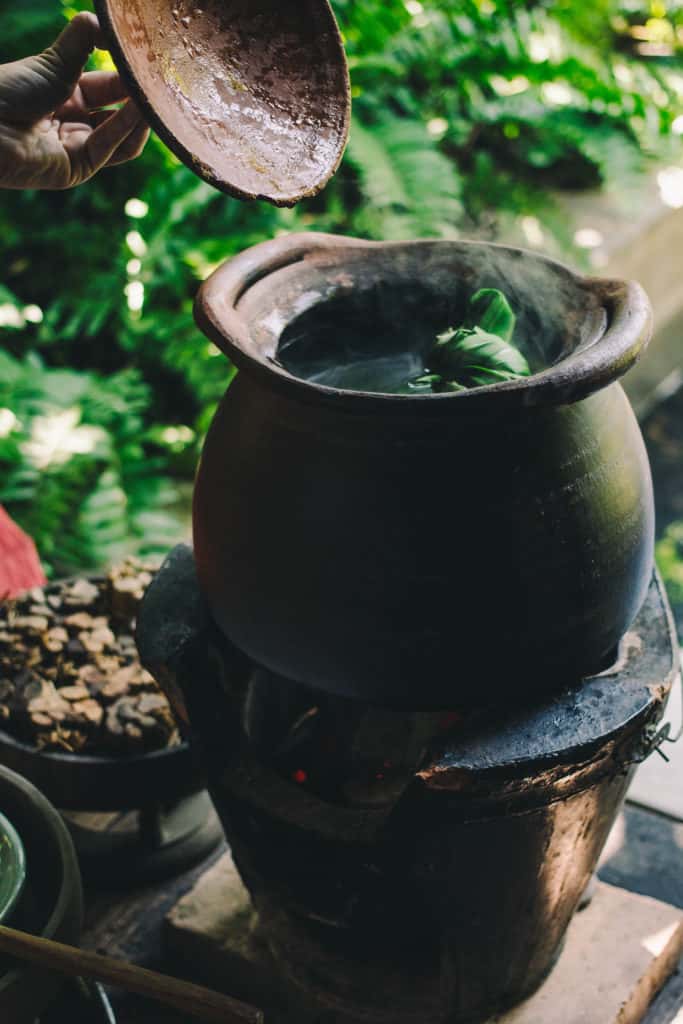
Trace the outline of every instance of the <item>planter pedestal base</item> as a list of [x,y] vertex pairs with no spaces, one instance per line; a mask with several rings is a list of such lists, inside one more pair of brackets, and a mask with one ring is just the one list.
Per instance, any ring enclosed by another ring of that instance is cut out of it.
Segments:
[[[578,1024],[593,1021],[603,1024],[640,1024],[652,1000],[676,968],[683,948],[683,913],[675,907],[599,882],[591,904],[572,921],[562,954],[545,984],[530,998],[496,1020],[498,1024]],[[186,977],[189,973],[197,980],[262,1007],[273,1024],[293,1024],[304,1020],[330,1024],[355,1024],[361,1020],[347,1008],[327,1005],[314,997],[288,990],[259,934],[255,913],[229,853],[225,855],[168,914],[165,927],[166,953]],[[386,1011],[372,1020],[397,1024],[409,1018],[397,1007],[391,1007],[391,991],[387,991]],[[433,1024],[425,1016],[421,1024]],[[372,1018],[362,1017],[364,1024]]]
[[210,855],[223,840],[223,832],[208,795],[205,791],[176,802],[169,807],[154,806],[128,813],[107,814],[63,813],[77,851],[83,876],[86,881],[112,888],[155,882],[177,875],[199,864]]

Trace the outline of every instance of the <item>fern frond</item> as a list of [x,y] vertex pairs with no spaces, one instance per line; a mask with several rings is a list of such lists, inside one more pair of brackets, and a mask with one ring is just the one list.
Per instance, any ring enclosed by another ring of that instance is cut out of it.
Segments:
[[455,237],[462,214],[460,178],[454,165],[440,151],[422,123],[392,117],[369,128],[356,121],[353,126],[348,153],[348,160],[356,170],[362,192],[383,236],[389,239],[424,236]]

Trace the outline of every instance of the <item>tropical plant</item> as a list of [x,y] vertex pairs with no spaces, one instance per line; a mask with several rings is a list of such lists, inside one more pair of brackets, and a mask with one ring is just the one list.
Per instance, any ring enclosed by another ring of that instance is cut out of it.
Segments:
[[48,369],[36,355],[28,355],[22,362],[0,351],[0,502],[11,508],[36,541],[48,571],[65,574],[84,568],[93,568],[120,558],[130,550],[132,538],[140,551],[163,551],[178,533],[178,524],[167,509],[175,497],[164,478],[164,462],[153,457],[154,438],[145,436],[143,414],[148,405],[148,390],[137,371],[122,371],[106,380],[91,373]]
[[[527,242],[577,257],[571,228],[556,211],[551,197],[557,188],[596,186],[637,174],[651,158],[677,143],[683,80],[674,63],[643,62],[633,51],[615,51],[615,18],[624,16],[610,0],[390,0],[334,0],[351,63],[355,114],[348,154],[335,180],[323,194],[291,211],[238,203],[204,185],[154,138],[141,159],[68,194],[21,193],[0,204],[3,269],[0,297],[0,339],[28,382],[33,374],[43,388],[51,372],[80,373],[104,403],[123,405],[136,423],[137,453],[122,459],[115,455],[125,415],[106,424],[86,417],[71,425],[114,431],[107,454],[87,457],[89,470],[76,454],[57,474],[46,473],[64,509],[85,508],[90,495],[98,509],[116,504],[107,483],[126,497],[126,512],[110,535],[135,540],[140,531],[135,473],[168,481],[188,473],[211,415],[234,371],[192,324],[192,303],[199,282],[221,261],[254,243],[290,230],[329,230],[371,237],[452,237],[463,232],[503,237],[521,224],[536,225]],[[110,557],[107,544],[88,540],[89,520],[82,519],[77,543],[67,542],[63,524],[69,517],[46,510],[42,521],[22,490],[2,481],[3,499],[22,525],[36,532],[42,553],[58,567]],[[86,0],[34,0],[4,11],[0,61],[13,59],[42,47]],[[16,447],[12,473],[30,469],[26,435]],[[14,391],[0,402],[32,430]],[[97,54],[98,66],[107,67],[108,56]]]

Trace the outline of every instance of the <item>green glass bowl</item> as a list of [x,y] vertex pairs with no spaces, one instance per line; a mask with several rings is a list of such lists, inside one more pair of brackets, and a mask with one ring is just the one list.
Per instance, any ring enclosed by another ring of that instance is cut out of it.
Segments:
[[26,879],[26,860],[24,846],[16,830],[4,816],[0,813],[0,925],[7,923],[22,893]]

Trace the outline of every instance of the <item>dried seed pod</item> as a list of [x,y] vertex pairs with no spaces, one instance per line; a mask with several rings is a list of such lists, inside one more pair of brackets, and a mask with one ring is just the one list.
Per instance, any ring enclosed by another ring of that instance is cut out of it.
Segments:
[[82,701],[89,698],[90,696],[89,690],[84,686],[75,685],[73,686],[61,687],[58,691],[59,695],[64,699],[72,703]]
[[[143,752],[179,742],[177,729],[168,703],[152,677],[140,666],[133,634],[133,622],[140,600],[153,574],[153,566],[130,560],[112,573],[108,580],[95,583],[85,580],[53,585],[0,607],[0,720],[5,728],[43,750],[84,751]],[[126,600],[125,619],[122,606],[114,614],[115,595]]]
[[55,626],[48,630],[43,637],[43,643],[46,649],[51,653],[61,653],[65,646],[69,640],[69,634],[63,627]]
[[28,611],[30,615],[46,616],[50,621],[54,616],[54,610],[44,603],[31,605]]
[[86,612],[78,612],[65,617],[64,622],[65,626],[77,632],[92,629],[94,620],[92,616]]
[[41,712],[33,712],[31,715],[32,724],[38,727],[51,727],[53,724],[53,719],[49,714]]
[[[35,713],[48,715],[52,723],[63,721],[70,713],[71,709],[68,701],[63,698],[52,683],[39,679],[37,683],[33,683],[24,691],[25,711],[32,717]],[[39,685],[39,693],[35,692],[35,685]]]
[[84,718],[90,723],[95,726],[99,726],[103,720],[104,714],[104,709],[98,701],[92,698],[88,698],[74,703],[73,708],[73,712],[79,716]]
[[105,648],[115,646],[115,638],[113,632],[107,627],[101,627],[90,631],[83,631],[78,634],[78,639],[86,650],[92,654],[98,654],[103,652]]
[[49,623],[47,618],[43,616],[38,616],[29,615],[15,618],[12,624],[14,629],[28,633],[30,635],[42,634],[48,629]]
[[108,679],[107,675],[98,669],[95,665],[89,664],[79,667],[77,677],[81,683],[86,687],[91,695],[97,694],[106,686]]
[[63,596],[64,603],[72,606],[76,605],[86,607],[90,607],[96,602],[100,595],[98,587],[87,580],[83,579],[78,579],[65,588]]
[[154,569],[135,560],[130,559],[111,571],[108,580],[108,593],[112,615],[117,619],[130,621],[136,616],[137,610],[147,588],[153,577]]
[[100,691],[100,697],[106,701],[115,701],[128,694],[128,684],[126,680],[115,676],[107,682],[105,686]]

